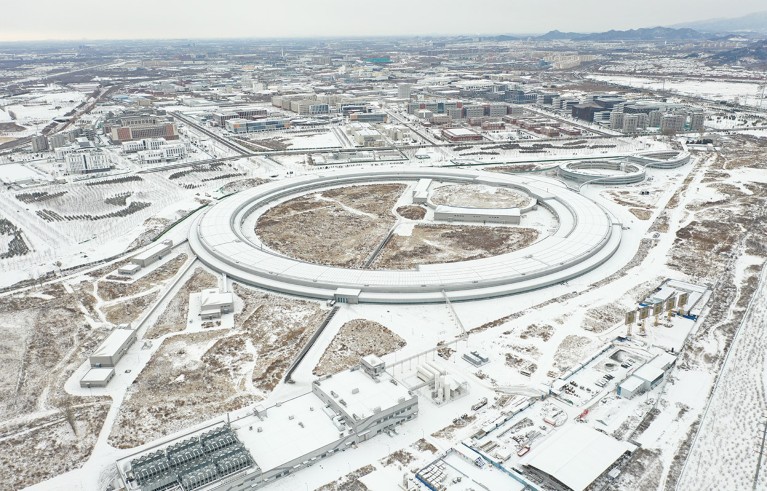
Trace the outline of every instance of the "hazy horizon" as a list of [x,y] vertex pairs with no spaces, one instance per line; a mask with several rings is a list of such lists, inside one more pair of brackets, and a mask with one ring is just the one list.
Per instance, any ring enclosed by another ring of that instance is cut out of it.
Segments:
[[0,17],[0,42],[195,39],[277,38],[318,38],[533,34],[554,30],[588,32],[661,26],[724,17],[736,17],[765,10],[764,0],[741,0],[724,4],[719,0],[677,1],[645,0],[639,8],[625,2],[605,2],[601,0],[554,0],[544,6],[533,0],[481,0],[451,4],[445,1],[423,0],[416,2],[393,0],[381,6],[373,6],[349,0],[294,0],[281,3],[257,3],[244,0],[230,0],[218,3],[196,0],[169,0],[163,3],[136,0],[127,8],[111,8],[86,0],[72,0],[65,3],[51,0],[14,4],[12,15]]

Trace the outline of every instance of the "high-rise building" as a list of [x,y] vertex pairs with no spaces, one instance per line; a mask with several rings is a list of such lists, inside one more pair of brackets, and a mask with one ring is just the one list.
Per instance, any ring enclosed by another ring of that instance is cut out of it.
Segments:
[[412,92],[412,84],[407,83],[403,83],[398,85],[398,98],[403,99],[410,99]]
[[42,152],[48,150],[49,147],[47,138],[42,135],[34,135],[31,140],[32,150],[34,152]]
[[633,133],[637,132],[638,128],[638,124],[639,120],[638,115],[634,114],[630,114],[628,115],[624,115],[622,128],[623,132],[628,133]]
[[71,142],[68,133],[58,133],[49,137],[49,148],[54,149],[61,147],[69,145]]
[[658,110],[653,110],[648,113],[648,127],[659,127],[661,123],[662,113]]
[[685,123],[687,118],[684,114],[666,114],[661,117],[660,128],[661,132],[680,132],[684,130]]
[[705,118],[705,114],[702,112],[693,112],[690,116],[690,131],[702,131],[704,128]]
[[623,129],[624,125],[624,113],[621,111],[615,111],[615,110],[610,113],[610,129],[619,130]]

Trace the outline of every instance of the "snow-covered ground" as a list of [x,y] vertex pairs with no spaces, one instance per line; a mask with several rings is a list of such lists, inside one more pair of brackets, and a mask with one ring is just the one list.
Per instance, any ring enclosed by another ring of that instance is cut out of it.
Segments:
[[646,78],[639,76],[635,77],[620,75],[591,75],[588,77],[597,80],[650,90],[665,90],[684,95],[699,97],[714,100],[724,100],[730,102],[755,105],[761,92],[760,85],[754,82],[742,82],[689,79],[671,77],[664,79]]

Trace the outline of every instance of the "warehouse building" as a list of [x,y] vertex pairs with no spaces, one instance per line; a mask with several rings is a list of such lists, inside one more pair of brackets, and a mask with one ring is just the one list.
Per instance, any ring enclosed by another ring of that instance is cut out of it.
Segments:
[[617,395],[622,398],[629,399],[651,390],[660,384],[668,372],[674,365],[676,361],[676,356],[663,352],[640,367],[617,387]]
[[617,440],[584,424],[570,424],[548,438],[522,460],[526,474],[537,475],[546,485],[540,487],[559,489],[563,486],[574,491],[583,491],[602,476],[610,472],[611,468],[625,456],[630,455],[638,447],[630,443]]
[[113,330],[105,340],[100,344],[89,358],[90,364],[93,368],[114,367],[133,343],[136,341],[136,330],[132,329],[118,329]]
[[431,186],[432,180],[430,179],[419,179],[419,180],[415,187],[414,187],[412,195],[413,203],[427,203],[429,194],[429,187]]
[[143,252],[131,258],[131,262],[140,266],[145,267],[157,261],[168,254],[171,251],[173,244],[171,240],[165,240],[160,243],[155,245]]

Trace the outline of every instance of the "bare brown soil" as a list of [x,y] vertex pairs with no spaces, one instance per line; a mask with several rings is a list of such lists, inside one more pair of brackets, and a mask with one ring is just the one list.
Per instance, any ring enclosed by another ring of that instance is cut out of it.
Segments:
[[373,185],[342,187],[300,197],[275,206],[259,218],[256,227],[256,232],[268,247],[297,259],[323,264],[347,267],[360,267],[386,235],[390,227],[394,224],[395,218],[391,210],[406,187],[400,184],[377,184]]
[[244,369],[252,360],[252,356],[245,346],[246,342],[244,336],[235,335],[226,337],[222,331],[184,334],[167,338],[126,393],[126,398],[121,407],[108,441],[117,448],[131,448],[227,412],[241,408],[259,399],[245,390],[245,381],[248,375]]
[[63,384],[82,361],[107,335],[106,331],[92,329],[79,309],[76,295],[68,294],[60,285],[46,287],[45,293],[56,297],[49,300],[29,296],[7,297],[0,299],[0,387],[0,420],[26,414],[31,414],[40,409],[57,407],[62,400],[70,401],[71,397],[64,392]]
[[307,341],[316,328],[320,325],[326,314],[316,302],[291,299],[258,291],[235,284],[233,292],[245,302],[243,311],[235,315],[235,326],[243,331],[242,335],[249,340],[257,354],[256,362],[252,377],[253,385],[266,392],[271,391],[282,378],[293,359]]
[[641,208],[630,208],[629,211],[635,216],[641,220],[649,220],[652,216],[653,212],[650,210],[645,209]]
[[316,489],[316,491],[366,491],[369,489],[359,479],[375,471],[375,467],[372,465],[367,465],[356,470],[337,480],[324,485]]
[[380,356],[396,351],[406,345],[406,341],[384,326],[376,322],[363,319],[355,319],[344,324],[331,342],[312,373],[319,376],[334,374],[357,365],[362,357],[372,354]]
[[[0,440],[0,489],[20,489],[80,466],[89,456],[102,425],[108,408],[109,399],[97,397],[83,398],[69,395],[64,390],[63,385],[83,360],[106,336],[107,332],[91,328],[80,309],[77,294],[69,294],[59,285],[49,285],[34,294],[49,295],[51,299],[20,295],[0,299],[0,434],[7,437]],[[8,419],[24,417],[9,424]]]
[[98,295],[105,301],[109,301],[124,297],[135,295],[143,291],[146,291],[166,281],[175,275],[188,258],[186,254],[181,254],[166,263],[145,276],[131,283],[103,280],[98,283]]
[[19,427],[10,428],[2,427],[3,434],[16,434],[0,442],[0,477],[3,489],[22,489],[77,468],[89,457],[108,412],[109,406],[106,402],[94,402],[89,399],[89,404],[66,410],[67,414],[58,412],[51,416],[27,421]]
[[416,205],[408,205],[397,208],[397,213],[404,218],[412,220],[422,220],[426,214],[426,210],[422,206]]
[[379,269],[412,269],[421,264],[448,263],[489,257],[514,251],[528,246],[538,239],[539,234],[537,230],[527,228],[450,225],[416,225],[410,236],[394,235],[373,263],[373,267]]
[[565,372],[584,357],[593,347],[594,342],[588,338],[575,335],[567,335],[557,348],[554,357],[554,369],[558,370],[560,374]]
[[126,324],[135,321],[143,311],[153,304],[159,295],[156,291],[148,294],[137,297],[107,307],[101,308],[107,321],[114,324]]
[[218,282],[217,277],[201,268],[197,268],[168,304],[156,323],[148,329],[145,337],[155,339],[169,333],[181,331],[185,329],[189,311],[189,295],[210,288],[218,287]]
[[552,325],[547,325],[531,324],[524,329],[520,334],[520,339],[537,338],[541,339],[544,341],[548,341],[552,337],[554,333],[554,329]]

